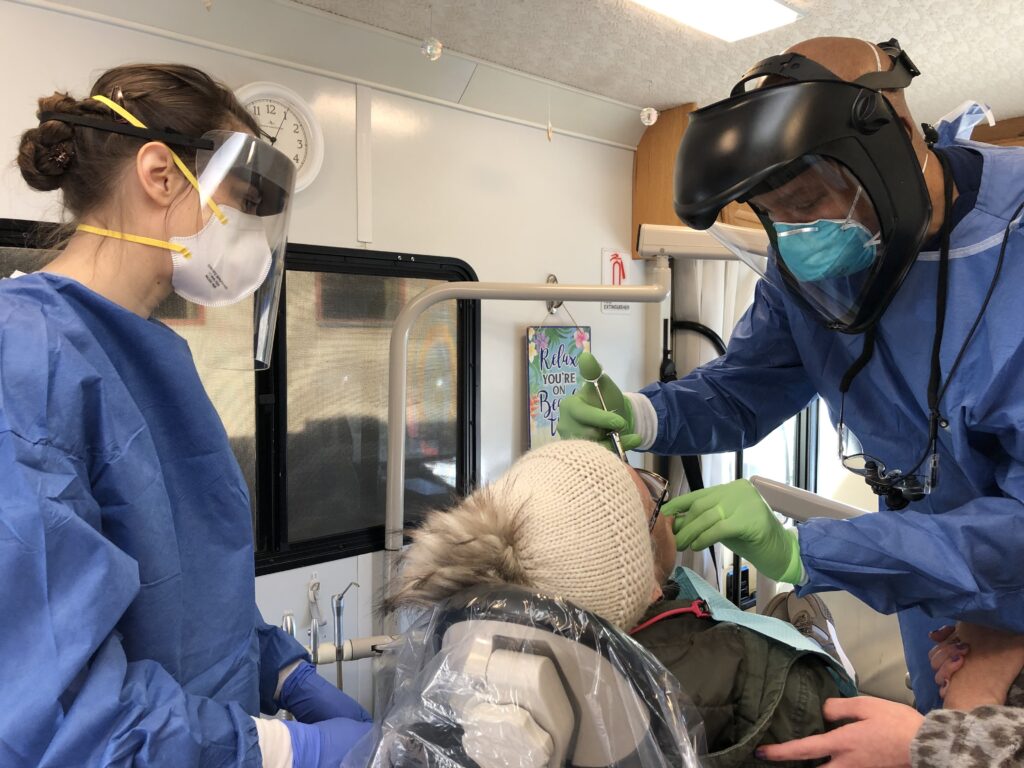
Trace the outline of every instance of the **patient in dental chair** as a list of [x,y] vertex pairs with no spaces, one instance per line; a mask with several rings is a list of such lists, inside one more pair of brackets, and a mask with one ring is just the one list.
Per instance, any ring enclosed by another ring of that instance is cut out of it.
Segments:
[[785,621],[739,613],[693,572],[673,568],[676,554],[669,521],[654,518],[654,503],[637,474],[606,449],[584,441],[560,441],[534,451],[519,459],[504,476],[451,509],[430,513],[414,536],[384,609],[429,608],[466,590],[483,585],[517,585],[559,597],[604,618],[639,643],[674,675],[703,718],[708,750],[701,764],[714,767],[780,765],[761,761],[753,754],[757,747],[823,732],[829,728],[821,714],[825,699],[856,692],[843,666]]

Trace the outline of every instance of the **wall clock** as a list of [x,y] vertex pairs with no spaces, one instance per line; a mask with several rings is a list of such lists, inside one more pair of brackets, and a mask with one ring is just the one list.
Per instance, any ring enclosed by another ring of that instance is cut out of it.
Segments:
[[296,192],[303,190],[316,178],[322,166],[324,147],[323,134],[317,118],[310,107],[297,93],[280,84],[259,80],[236,89],[235,95],[247,111],[255,118],[263,132],[263,138],[292,160],[296,167]]

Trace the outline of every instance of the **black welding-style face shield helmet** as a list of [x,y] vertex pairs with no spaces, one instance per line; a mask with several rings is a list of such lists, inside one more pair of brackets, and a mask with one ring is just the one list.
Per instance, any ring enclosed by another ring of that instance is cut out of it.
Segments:
[[[764,258],[748,252],[742,241],[716,222],[721,209],[732,201],[749,202],[768,233],[780,277],[789,291],[833,329],[851,333],[863,332],[877,320],[891,300],[917,256],[931,219],[930,199],[912,143],[896,112],[879,89],[904,88],[918,71],[893,40],[882,46],[893,62],[892,70],[868,74],[854,82],[842,81],[824,67],[798,54],[785,54],[762,61],[746,74],[727,99],[692,113],[678,153],[675,177],[675,209],[682,222],[696,229],[706,229],[734,253],[764,275],[767,269]],[[746,92],[747,82],[766,77],[766,86]]]

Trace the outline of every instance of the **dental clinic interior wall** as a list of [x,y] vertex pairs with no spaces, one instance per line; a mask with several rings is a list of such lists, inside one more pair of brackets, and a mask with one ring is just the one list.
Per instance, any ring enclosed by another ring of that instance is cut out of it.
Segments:
[[[57,220],[61,214],[55,197],[30,190],[13,166],[19,134],[34,121],[37,97],[61,89],[81,98],[94,78],[106,68],[127,62],[170,61],[198,65],[234,88],[255,80],[271,80],[292,88],[311,104],[323,127],[326,147],[323,168],[316,181],[296,197],[290,236],[292,242],[457,257],[471,264],[482,281],[542,282],[553,271],[563,283],[599,283],[601,248],[629,249],[633,151],[587,139],[556,134],[550,143],[543,130],[446,105],[374,88],[372,95],[372,154],[369,167],[371,243],[357,241],[356,86],[345,80],[346,72],[316,74],[288,65],[311,28],[342,22],[291,8],[274,0],[217,0],[211,13],[232,15],[241,29],[261,30],[261,8],[278,18],[287,10],[289,26],[280,28],[281,47],[274,63],[234,46],[228,50],[199,25],[191,38],[162,34],[158,21],[176,13],[203,20],[200,0],[133,2],[135,19],[153,9],[152,27],[123,21],[117,12],[124,2],[0,2],[0,61],[3,65],[4,103],[0,121],[0,217]],[[524,328],[544,319],[542,303],[493,302],[482,305],[481,442],[482,479],[493,479],[523,450]],[[346,635],[369,634],[374,568],[362,558],[261,578],[257,596],[268,621],[277,622],[283,609],[293,610],[300,624],[308,620],[303,587],[311,571],[318,570],[326,595],[360,579],[359,604],[346,606]],[[615,379],[631,390],[643,385],[643,307],[635,306],[632,315],[602,315],[597,304],[571,306],[577,322],[593,327],[593,349]],[[368,704],[369,681],[362,666],[351,691]],[[408,66],[433,66],[418,56]]]

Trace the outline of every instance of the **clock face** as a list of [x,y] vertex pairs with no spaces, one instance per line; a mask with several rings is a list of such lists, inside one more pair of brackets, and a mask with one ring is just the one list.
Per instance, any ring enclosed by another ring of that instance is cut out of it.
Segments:
[[299,192],[313,182],[321,170],[324,154],[324,142],[322,130],[314,112],[299,94],[280,84],[266,81],[258,81],[243,86],[236,91],[237,99],[255,119],[261,129],[263,138],[289,158],[296,168],[295,191]]
[[295,107],[282,99],[272,98],[255,98],[246,101],[244,106],[255,118],[263,133],[263,138],[292,160],[296,167],[297,173],[301,174],[310,157],[311,145],[311,130]]

